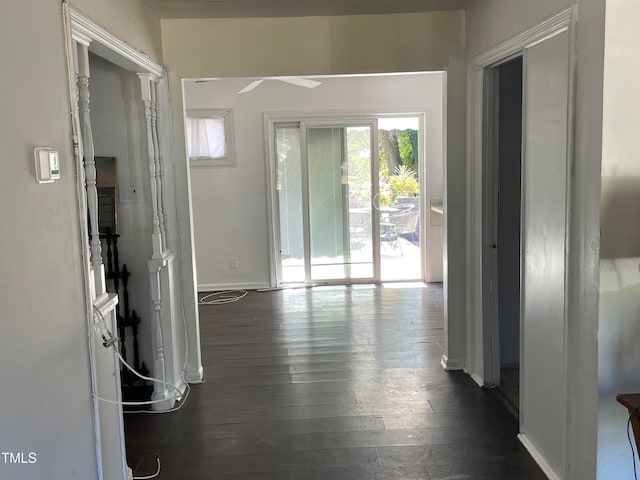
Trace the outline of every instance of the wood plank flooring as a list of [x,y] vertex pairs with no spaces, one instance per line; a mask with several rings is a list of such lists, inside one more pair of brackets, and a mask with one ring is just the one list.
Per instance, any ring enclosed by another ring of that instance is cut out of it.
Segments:
[[516,439],[517,423],[493,393],[479,388],[463,373],[445,373],[441,367],[443,328],[442,286],[432,284],[423,288],[384,288],[380,286],[328,287],[251,293],[235,304],[200,307],[201,333],[205,383],[193,386],[191,396],[180,411],[162,415],[126,415],[127,456],[136,476],[150,475],[156,470],[155,455],[159,455],[162,467],[159,479],[170,480],[358,480],[362,479],[487,480],[537,480],[546,478]]

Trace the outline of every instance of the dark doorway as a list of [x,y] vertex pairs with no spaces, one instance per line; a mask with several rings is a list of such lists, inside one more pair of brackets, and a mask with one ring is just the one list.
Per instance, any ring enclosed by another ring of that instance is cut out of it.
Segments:
[[520,284],[521,254],[520,250],[521,218],[522,115],[522,96],[523,62],[521,57],[496,67],[497,83],[497,98],[496,108],[498,132],[496,137],[498,198],[497,205],[497,249],[498,307],[500,375],[499,388],[516,412],[519,407],[520,342]]

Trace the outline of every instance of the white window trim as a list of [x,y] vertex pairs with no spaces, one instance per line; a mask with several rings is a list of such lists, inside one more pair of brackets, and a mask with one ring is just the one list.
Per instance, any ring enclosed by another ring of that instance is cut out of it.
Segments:
[[235,167],[237,164],[235,152],[234,115],[232,109],[190,109],[186,111],[186,118],[223,118],[225,130],[226,155],[221,157],[189,157],[189,163],[191,167],[200,168]]

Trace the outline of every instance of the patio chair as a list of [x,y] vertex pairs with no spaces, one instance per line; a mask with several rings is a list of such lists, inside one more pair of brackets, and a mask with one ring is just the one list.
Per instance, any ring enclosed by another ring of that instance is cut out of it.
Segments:
[[398,239],[398,232],[395,224],[391,218],[385,219],[380,223],[380,240],[381,244],[387,243],[394,246],[394,248],[399,248],[401,255],[403,255],[402,246]]
[[416,209],[410,209],[410,210],[393,215],[391,219],[394,224],[398,235],[411,235],[411,241],[415,243],[419,222],[419,211]]

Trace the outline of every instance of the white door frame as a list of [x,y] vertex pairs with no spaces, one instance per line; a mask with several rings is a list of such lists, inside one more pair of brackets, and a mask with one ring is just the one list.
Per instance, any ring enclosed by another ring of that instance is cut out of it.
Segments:
[[473,60],[469,75],[468,87],[469,93],[469,138],[467,184],[469,193],[467,209],[468,249],[471,253],[467,259],[469,272],[467,283],[469,297],[468,312],[470,337],[475,337],[475,342],[468,345],[470,363],[467,368],[479,385],[494,384],[491,363],[493,339],[492,331],[493,319],[485,313],[483,307],[486,303],[485,296],[488,292],[483,288],[482,275],[485,243],[487,239],[486,233],[494,228],[493,220],[483,208],[483,203],[487,202],[490,194],[487,190],[488,182],[492,181],[493,172],[487,171],[488,160],[494,155],[490,148],[493,141],[494,129],[488,124],[489,115],[484,103],[486,98],[493,100],[493,92],[488,91],[491,87],[491,82],[487,78],[491,68],[523,55],[526,47],[532,46],[558,33],[574,26],[576,19],[576,8],[572,7],[561,12],[531,29],[477,56]]
[[500,382],[501,369],[500,352],[500,323],[498,307],[499,302],[498,275],[498,200],[499,174],[497,144],[499,135],[497,122],[497,113],[499,81],[496,68],[517,58],[523,58],[522,52],[517,52],[483,68],[483,143],[482,176],[483,195],[482,202],[482,221],[483,225],[482,240],[482,258],[483,300],[482,313],[484,320],[484,334],[485,356],[484,385],[498,386]]
[[[171,368],[168,378],[164,363],[166,354],[168,366],[173,367],[176,343],[173,290],[172,267],[175,255],[168,245],[171,241],[168,232],[173,216],[167,214],[163,156],[169,151],[157,123],[160,102],[167,100],[168,90],[158,85],[165,76],[164,68],[99,26],[92,20],[64,1],[62,5],[66,47],[76,178],[79,230],[83,247],[82,265],[85,288],[85,299],[94,420],[94,430],[99,479],[129,479],[131,475],[126,459],[120,379],[120,363],[114,351],[103,349],[96,315],[104,317],[112,331],[116,331],[115,305],[119,302],[116,294],[106,292],[106,284],[97,229],[97,200],[89,104],[90,97],[88,54],[93,53],[124,69],[138,74],[141,82],[141,102],[145,105],[149,175],[153,204],[153,220],[154,232],[151,239],[155,255],[148,262],[151,283],[154,317],[151,321],[154,334],[151,341],[156,363],[154,375],[174,384],[180,383]],[[165,403],[153,405],[172,405],[176,394],[171,394]],[[104,403],[97,396],[113,400],[115,404]],[[153,295],[154,282],[158,285],[157,297]],[[90,226],[87,226],[87,211],[91,212]],[[169,396],[164,390],[160,395],[163,399]],[[157,363],[158,359],[163,362],[160,369]]]
[[[304,129],[302,125],[330,125],[369,124],[374,125],[374,140],[377,146],[377,119],[382,118],[405,117],[417,117],[419,121],[419,159],[418,177],[420,188],[420,208],[421,270],[421,281],[428,281],[430,274],[430,263],[425,240],[430,227],[429,216],[428,188],[427,184],[428,172],[426,157],[426,115],[424,111],[351,111],[293,112],[264,112],[263,117],[267,200],[269,221],[270,287],[275,288],[281,286],[280,269],[280,260],[277,250],[280,244],[279,211],[276,183],[275,131],[277,125],[301,125],[301,145],[303,143]],[[370,279],[350,281],[350,283],[367,283],[380,281],[380,263],[378,260],[375,264],[375,278]],[[379,259],[379,225],[374,220],[374,256]],[[373,148],[374,167],[379,170],[378,149]],[[378,178],[371,178],[375,189],[373,193],[377,200]],[[326,282],[330,283],[345,283],[343,282]],[[307,155],[302,150],[301,155]]]
[[[492,308],[487,308],[491,303],[490,290],[483,285],[486,280],[488,242],[495,227],[495,218],[482,205],[491,205],[492,192],[486,190],[494,180],[491,168],[494,155],[492,148],[494,132],[490,114],[495,91],[491,76],[492,68],[524,54],[526,49],[562,32],[569,31],[572,43],[570,65],[569,111],[567,116],[570,120],[568,163],[570,169],[573,162],[573,141],[575,126],[574,114],[575,76],[575,40],[577,20],[577,7],[573,5],[526,31],[473,58],[468,71],[468,116],[467,209],[467,277],[467,371],[479,385],[496,385],[499,380],[499,365],[495,365],[499,354],[499,344],[497,316]],[[579,340],[565,338],[565,364],[557,366],[564,371],[564,378],[568,379],[570,370],[567,365],[570,351]],[[558,478],[552,470],[545,466],[545,462],[527,442],[525,438],[519,437],[550,478]],[[568,419],[564,429],[569,432],[571,422],[591,421],[595,418]],[[566,392],[568,409],[574,401],[570,392]],[[563,478],[571,478],[569,463],[565,469]],[[564,322],[566,327],[569,318],[567,301]],[[570,180],[567,189],[571,192]],[[567,436],[567,446],[571,443]],[[570,227],[567,223],[567,236]],[[521,396],[528,394],[521,391]]]

